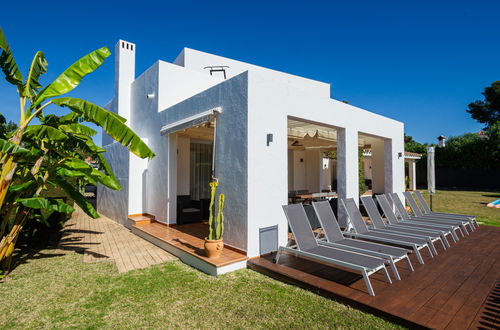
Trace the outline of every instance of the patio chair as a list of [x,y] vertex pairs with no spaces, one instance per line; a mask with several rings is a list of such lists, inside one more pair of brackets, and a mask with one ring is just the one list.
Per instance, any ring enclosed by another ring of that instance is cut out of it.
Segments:
[[[475,230],[474,224],[475,218],[467,215],[440,214],[426,213],[422,211],[415,200],[412,192],[403,192],[404,195],[410,205],[410,207],[415,215],[419,217],[426,217],[447,220],[451,220],[461,225],[465,228],[467,224],[472,232]],[[423,197],[420,193],[420,195],[423,200]],[[423,201],[420,201],[421,206]]]
[[423,228],[417,225],[406,225],[398,224],[396,215],[393,212],[389,204],[383,195],[378,195],[376,196],[378,203],[382,209],[388,223],[385,223],[381,215],[378,210],[376,203],[371,196],[364,196],[360,198],[366,210],[375,230],[388,230],[403,234],[421,235],[429,237],[433,243],[439,240],[444,250],[446,250],[450,245],[446,238],[446,234],[452,234],[448,231],[436,230]]
[[279,247],[275,262],[278,263],[280,255],[285,251],[297,256],[306,257],[315,260],[346,268],[361,273],[368,291],[371,296],[375,295],[369,276],[382,269],[388,282],[392,283],[388,272],[385,266],[387,260],[362,254],[339,249],[320,245],[318,244],[310,225],[305,212],[301,204],[293,204],[291,205],[284,205],[283,209],[294,237],[296,244],[293,246]]
[[464,227],[454,221],[436,219],[434,218],[410,216],[406,210],[403,203],[399,197],[398,193],[391,193],[385,195],[390,197],[387,199],[391,198],[397,212],[403,221],[403,222],[410,221],[419,224],[431,227],[440,228],[453,228],[452,232],[456,240],[458,240],[458,236],[455,231],[459,231],[463,237],[465,237],[463,229]]
[[428,239],[424,239],[389,233],[384,233],[371,230],[367,227],[357,206],[353,199],[349,198],[350,199],[340,199],[339,206],[347,213],[349,222],[352,224],[355,232],[345,232],[344,235],[346,236],[385,243],[408,247],[413,250],[420,264],[424,264],[424,262],[419,249],[427,248],[432,259],[433,257],[433,253],[430,245],[433,243]]
[[401,248],[375,243],[355,239],[345,238],[342,232],[331,207],[328,201],[314,202],[313,206],[325,237],[321,240],[317,240],[320,245],[335,247],[354,252],[357,252],[383,258],[388,260],[394,275],[397,280],[401,279],[395,263],[403,259],[407,261],[409,269],[412,271],[414,270],[408,255],[411,251]]

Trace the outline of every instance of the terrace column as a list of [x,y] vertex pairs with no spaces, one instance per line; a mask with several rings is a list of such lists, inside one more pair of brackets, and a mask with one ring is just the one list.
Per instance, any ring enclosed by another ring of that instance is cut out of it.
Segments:
[[386,139],[383,141],[384,149],[384,158],[383,156],[384,164],[384,192],[389,193],[394,192],[393,187],[393,160],[394,156],[393,151],[393,144],[391,139]]
[[[359,187],[358,164],[358,131],[346,128],[344,129],[338,129],[337,134],[338,139],[337,144],[337,191],[339,198],[353,198],[358,205],[359,201]],[[339,205],[338,212],[338,220],[341,227],[347,227],[347,216]]]
[[374,194],[383,193],[385,192],[385,169],[384,171],[385,164],[385,150],[384,141],[381,139],[377,139],[371,143],[372,155],[372,191]]
[[406,161],[408,163],[409,175],[409,190],[416,190],[416,163],[414,159],[410,159]]
[[375,194],[393,192],[393,148],[391,139],[376,139],[372,144],[372,192]]

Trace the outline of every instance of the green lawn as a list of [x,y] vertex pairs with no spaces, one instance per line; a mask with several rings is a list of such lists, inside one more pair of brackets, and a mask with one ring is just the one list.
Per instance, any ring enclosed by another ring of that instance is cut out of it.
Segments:
[[[439,190],[433,197],[433,211],[440,212],[446,212],[468,214],[475,215],[478,217],[478,221],[487,225],[500,226],[500,209],[486,207],[487,204],[499,198],[500,198],[500,192],[463,191],[449,191]],[[429,201],[427,191],[422,191],[428,202]]]
[[224,275],[217,278],[205,275],[178,261],[169,262],[146,269],[118,274],[115,265],[111,263],[84,263],[81,254],[56,250],[42,250],[16,267],[4,283],[0,283],[0,304],[2,308],[0,315],[0,329],[23,328],[219,328],[363,328],[367,329],[382,328],[396,328],[399,327],[385,320],[349,307],[300,288],[288,285],[247,269]]
[[[119,275],[113,263],[84,263],[82,255],[73,252],[50,249],[45,249],[26,258],[13,270],[4,283],[0,283],[0,304],[3,308],[0,318],[0,329],[25,328],[255,328],[395,328],[399,327],[385,320],[349,307],[311,292],[272,279],[250,270],[242,270],[216,278],[208,276],[177,261],[171,262]],[[435,211],[475,214],[484,224],[500,226],[500,209],[486,208],[485,204],[500,197],[500,193],[453,191],[438,191],[433,199]]]

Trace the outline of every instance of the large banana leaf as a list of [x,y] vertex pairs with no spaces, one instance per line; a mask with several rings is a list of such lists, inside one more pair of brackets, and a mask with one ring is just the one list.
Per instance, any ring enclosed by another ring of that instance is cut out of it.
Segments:
[[38,89],[42,87],[38,80],[41,75],[47,72],[47,67],[48,63],[45,58],[44,53],[39,50],[35,55],[32,62],[27,79],[26,78],[26,83],[23,90],[23,96],[32,98],[32,97],[36,96]]
[[33,181],[26,181],[26,182],[19,184],[9,186],[9,191],[14,192],[18,192],[23,191],[27,189],[35,186],[35,182]]
[[0,27],[0,50],[2,51],[0,55],[0,67],[5,75],[5,77],[8,82],[17,86],[19,91],[21,91],[23,83],[23,78],[21,73],[16,63],[9,45],[6,39],[2,29]]
[[64,162],[56,171],[59,175],[63,176],[76,177],[85,177],[91,183],[95,185],[99,182],[108,187],[115,190],[122,190],[118,182],[114,176],[110,177],[104,173],[94,168],[88,164],[86,162],[76,158],[72,158]]
[[[83,120],[78,113],[72,112],[70,112],[70,113],[64,116],[60,117],[59,118],[61,124],[64,124],[75,123],[79,121],[83,121]],[[126,119],[115,113],[112,113],[114,116],[122,122],[126,122]]]
[[75,202],[84,212],[93,218],[99,218],[99,215],[95,209],[86,199],[82,194],[75,189],[72,185],[65,181],[65,179],[59,176],[56,176],[51,179],[56,182],[58,186],[62,188]]
[[11,142],[7,140],[1,139],[0,140],[0,154],[4,154],[19,155],[28,154],[29,150]]
[[94,168],[91,174],[92,178],[93,178],[101,183],[107,187],[116,190],[121,190],[121,187],[115,177],[110,177],[104,173]]
[[65,161],[58,167],[56,171],[60,174],[66,176],[78,177],[89,176],[92,172],[92,167],[84,161],[79,159],[73,158]]
[[111,185],[116,185],[118,188],[115,190],[121,190],[121,187],[111,167],[107,161],[102,153],[97,154],[97,155],[101,169],[103,169],[105,174],[106,174],[109,181],[109,185],[107,185],[108,187]]
[[103,47],[84,56],[70,66],[55,80],[37,95],[33,103],[32,108],[34,108],[46,99],[64,94],[69,92],[79,85],[83,77],[97,69],[111,53],[107,47]]
[[59,128],[62,131],[66,133],[79,134],[89,136],[94,136],[98,133],[95,130],[87,126],[81,124],[73,123],[75,124],[60,125]]
[[27,207],[35,209],[43,209],[51,211],[56,211],[71,214],[74,210],[74,208],[67,204],[63,202],[56,199],[49,199],[41,197],[32,197],[30,198],[25,198],[17,199],[17,202]]
[[68,138],[65,134],[56,128],[50,126],[44,125],[29,125],[26,129],[24,134],[28,137],[33,138],[39,140],[58,141],[62,141]]
[[65,97],[61,98],[53,99],[52,102],[57,105],[70,108],[72,111],[76,112],[85,120],[96,124],[103,128],[103,130],[115,140],[125,146],[132,152],[141,158],[150,158],[154,157],[154,153],[149,148],[134,132],[113,113],[90,102],[81,99],[69,97]]
[[70,134],[69,138],[73,141],[71,142],[75,143],[77,147],[91,154],[97,153],[101,153],[106,151],[107,150],[98,146],[97,146],[91,138],[85,135],[75,135],[71,136]]

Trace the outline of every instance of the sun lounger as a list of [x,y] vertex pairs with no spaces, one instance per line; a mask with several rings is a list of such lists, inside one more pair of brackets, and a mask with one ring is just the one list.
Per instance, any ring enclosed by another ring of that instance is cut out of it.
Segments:
[[346,232],[344,235],[356,238],[392,244],[407,247],[413,250],[420,264],[424,264],[424,262],[419,249],[427,248],[431,257],[433,257],[433,253],[430,246],[432,243],[430,239],[425,239],[405,236],[396,234],[376,232],[368,229],[356,204],[352,198],[347,199],[340,199],[339,204],[345,211],[348,215],[348,219],[354,228],[355,232]]
[[434,212],[432,211],[420,191],[414,191],[414,193],[418,200],[422,208],[424,214],[440,215],[455,216],[464,217],[469,219],[473,219],[475,222],[476,216],[474,215],[458,214],[454,213]]
[[275,262],[278,263],[280,255],[285,251],[295,255],[329,263],[359,272],[360,272],[370,295],[374,296],[375,294],[369,278],[370,275],[382,269],[388,282],[392,283],[386,268],[385,264],[387,260],[358,253],[320,245],[318,244],[308,220],[305,212],[301,204],[293,204],[283,206],[284,211],[293,235],[296,245],[291,247],[279,247]]
[[454,231],[459,231],[463,237],[465,237],[463,229],[464,228],[461,224],[454,221],[423,217],[410,216],[406,210],[403,203],[396,192],[390,194],[386,194],[386,198],[389,195],[393,203],[396,208],[396,210],[403,221],[411,221],[415,223],[425,224],[427,226],[445,228],[453,228],[452,232],[456,239],[458,239],[458,235]]
[[451,235],[451,231],[436,230],[423,228],[417,225],[405,224],[398,224],[397,218],[388,202],[383,195],[377,195],[376,197],[378,202],[382,209],[388,223],[385,223],[381,215],[378,210],[375,200],[370,196],[364,196],[360,198],[372,222],[375,229],[384,229],[401,233],[420,235],[424,235],[430,237],[433,242],[440,241],[441,244],[444,250],[449,246],[446,236],[447,234]]
[[[475,229],[474,224],[474,218],[467,215],[440,214],[425,213],[421,210],[416,201],[412,192],[403,192],[404,195],[410,205],[410,207],[415,215],[419,217],[426,217],[447,220],[451,220],[458,224],[462,225],[464,229],[467,224],[472,231],[476,230]],[[422,204],[421,200],[420,202],[421,206]]]
[[409,267],[413,272],[413,267],[408,256],[409,250],[401,248],[375,243],[360,240],[345,238],[342,232],[331,207],[328,201],[323,201],[319,202],[313,202],[313,206],[321,226],[324,236],[323,240],[318,240],[319,244],[343,249],[383,258],[388,260],[395,277],[398,281],[401,279],[396,267],[395,263],[403,259],[407,261]]

